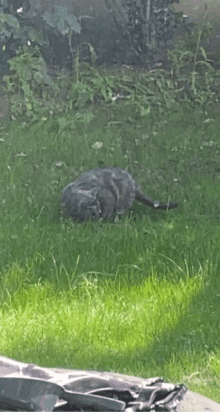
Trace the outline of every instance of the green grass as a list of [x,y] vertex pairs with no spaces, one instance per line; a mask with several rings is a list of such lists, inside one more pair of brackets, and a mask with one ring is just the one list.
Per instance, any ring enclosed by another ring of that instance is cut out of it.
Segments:
[[[44,119],[31,126],[12,123],[7,131],[1,129],[0,172],[1,204],[0,241],[0,353],[5,356],[43,366],[112,371],[145,377],[160,376],[171,382],[185,382],[189,388],[220,402],[219,380],[220,370],[220,286],[219,221],[220,217],[219,160],[220,141],[219,134],[220,116],[212,110],[205,116],[201,111],[181,109],[172,113],[155,114],[139,117],[131,104],[117,103],[91,106],[85,116],[94,116],[90,123],[75,117],[67,121]],[[88,169],[106,165],[128,167],[145,192],[156,199],[180,201],[179,209],[166,212],[148,209],[136,203],[130,214],[113,223],[73,223],[60,217],[58,205],[60,194],[65,185]],[[98,149],[92,147],[97,141],[103,145]],[[209,122],[203,122],[208,118],[214,119]]]

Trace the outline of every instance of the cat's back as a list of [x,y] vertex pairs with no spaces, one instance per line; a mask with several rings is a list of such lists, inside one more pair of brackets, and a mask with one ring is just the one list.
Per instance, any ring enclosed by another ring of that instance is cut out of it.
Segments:
[[80,182],[86,180],[91,180],[96,179],[94,180],[101,179],[109,179],[113,178],[118,179],[129,179],[131,176],[128,171],[122,168],[116,167],[107,167],[103,168],[95,168],[85,172],[76,180]]
[[116,167],[107,167],[105,168],[95,168],[84,173],[76,180],[73,182],[74,186],[79,187],[83,189],[89,188],[97,186],[102,187],[106,187],[111,186],[112,182],[117,185],[127,187],[128,185],[131,186],[131,190],[135,188],[136,184],[133,178],[128,171],[122,168]]

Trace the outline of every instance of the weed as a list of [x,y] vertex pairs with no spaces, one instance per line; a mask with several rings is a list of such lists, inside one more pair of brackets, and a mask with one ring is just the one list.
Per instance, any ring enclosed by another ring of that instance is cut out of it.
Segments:
[[87,109],[92,104],[97,104],[103,101],[109,104],[114,104],[119,99],[125,99],[126,103],[134,105],[137,116],[148,116],[152,110],[160,111],[177,109],[180,104],[189,104],[193,102],[194,106],[201,106],[204,110],[210,105],[218,102],[220,71],[214,69],[212,60],[208,59],[206,50],[200,45],[203,37],[209,35],[212,30],[211,24],[205,21],[208,10],[205,11],[201,25],[182,42],[178,43],[174,49],[168,51],[168,58],[171,63],[171,70],[168,72],[160,68],[146,72],[123,70],[115,76],[107,70],[95,67],[96,56],[93,47],[88,43],[93,64],[80,63],[80,53],[79,48],[75,60],[75,73],[71,75],[60,73],[53,82],[47,74],[45,64],[37,48],[26,47],[18,52],[17,56],[9,60],[10,67],[13,73],[4,77],[11,102],[11,110],[14,117],[26,113],[36,120],[43,115],[48,118],[50,113],[54,117],[73,112],[73,110]]

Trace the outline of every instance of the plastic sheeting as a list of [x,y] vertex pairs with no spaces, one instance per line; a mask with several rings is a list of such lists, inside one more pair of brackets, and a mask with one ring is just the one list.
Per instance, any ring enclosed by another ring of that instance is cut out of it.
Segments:
[[0,357],[0,411],[10,410],[41,411],[78,411],[82,412],[91,411],[117,411],[134,412],[138,411],[165,412],[174,412],[187,390],[184,384],[177,385],[166,383],[162,379],[157,377],[153,378],[136,380],[131,377],[127,378],[108,372],[86,371],[70,371],[61,373],[57,373],[47,368],[39,367],[33,364],[22,363],[5,357]]

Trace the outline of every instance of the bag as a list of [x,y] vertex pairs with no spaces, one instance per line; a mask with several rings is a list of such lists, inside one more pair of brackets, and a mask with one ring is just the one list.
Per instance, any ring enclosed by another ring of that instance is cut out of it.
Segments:
[[50,411],[121,411],[130,412],[143,411],[160,412],[174,412],[187,390],[184,384],[176,385],[169,383],[164,383],[162,379],[157,377],[155,378],[145,379],[106,372],[76,370],[72,370],[65,372],[60,371],[56,372],[48,368],[42,368],[32,364],[23,363],[4,357],[0,357],[0,410],[3,411],[9,410],[42,411],[52,412]]

